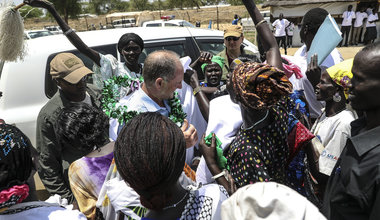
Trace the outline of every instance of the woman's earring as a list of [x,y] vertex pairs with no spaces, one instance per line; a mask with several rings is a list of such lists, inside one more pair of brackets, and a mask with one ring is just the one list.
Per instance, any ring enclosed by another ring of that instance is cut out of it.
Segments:
[[334,94],[336,95],[333,96],[333,101],[338,103],[339,102],[341,101],[341,97],[339,93],[338,92]]

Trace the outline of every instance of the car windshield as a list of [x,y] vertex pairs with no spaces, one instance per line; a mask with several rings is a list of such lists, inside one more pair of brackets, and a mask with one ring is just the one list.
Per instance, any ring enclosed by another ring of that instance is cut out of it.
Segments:
[[184,22],[180,22],[180,26],[187,27],[194,27],[194,25],[186,21],[182,21]]

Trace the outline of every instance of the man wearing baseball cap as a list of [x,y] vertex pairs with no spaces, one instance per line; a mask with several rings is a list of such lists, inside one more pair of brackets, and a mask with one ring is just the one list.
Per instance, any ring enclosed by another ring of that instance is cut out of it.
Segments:
[[55,124],[62,109],[76,102],[83,102],[96,107],[100,108],[100,91],[95,86],[87,85],[86,80],[88,76],[94,73],[85,66],[81,59],[70,53],[60,53],[54,57],[50,64],[50,75],[56,83],[58,90],[56,94],[50,99],[40,111],[37,121],[37,130],[36,134],[37,142],[37,149],[39,153],[39,164],[38,173],[48,192],[52,195],[57,194],[67,199],[70,204],[74,202],[74,197],[70,189],[67,173],[70,163],[89,153],[79,150],[77,146],[72,146],[60,143],[55,134]]
[[226,81],[226,77],[229,71],[230,64],[231,64],[233,60],[244,54],[249,54],[258,56],[258,51],[252,51],[245,49],[243,44],[242,43],[244,39],[242,26],[238,25],[228,25],[224,31],[224,39],[225,49],[218,54],[216,55],[223,57],[226,62],[225,63],[223,70],[223,74],[221,79],[222,81]]

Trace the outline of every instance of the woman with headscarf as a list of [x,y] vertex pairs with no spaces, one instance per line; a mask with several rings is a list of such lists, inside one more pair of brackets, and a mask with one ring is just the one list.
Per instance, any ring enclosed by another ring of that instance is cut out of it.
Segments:
[[[225,61],[223,57],[217,56],[213,56],[210,62],[211,63],[204,63],[201,67],[206,79],[206,81],[200,83],[201,88],[200,88],[206,95],[209,100],[210,101],[216,97],[227,94],[226,88],[224,83],[225,82],[221,81],[223,69]],[[196,90],[196,88],[193,89]]]
[[219,96],[227,94],[226,88],[224,84],[221,80],[222,75],[222,71],[224,64],[224,58],[218,56],[214,56],[210,53],[206,52],[202,52],[198,59],[190,66],[193,68],[195,68],[201,64],[201,68],[203,73],[205,77],[205,82],[200,82],[196,71],[185,71],[185,81],[191,86],[193,90],[193,94],[197,100],[200,109],[203,117],[208,122],[209,112],[209,102],[213,99]]
[[164,219],[220,219],[220,208],[221,204],[228,196],[226,190],[222,187],[216,184],[211,184],[199,188],[190,187],[184,188],[179,181],[185,162],[186,150],[186,143],[182,132],[179,127],[167,118],[157,113],[150,112],[148,113],[143,113],[130,120],[122,130],[116,141],[114,154],[115,158],[115,162],[119,172],[124,181],[140,195],[141,204],[148,209],[147,213],[143,219],[153,219],[157,220]]
[[5,124],[0,124],[0,208],[0,219],[15,220],[23,219],[34,220],[48,219],[55,220],[73,219],[74,220],[86,220],[86,218],[83,214],[76,210],[68,210],[58,204],[38,201],[32,201],[30,195],[33,194],[32,189],[27,182],[28,178],[31,176],[34,165],[32,158],[31,151],[32,146],[29,139],[16,127],[3,123]]
[[[352,110],[347,107],[348,87],[351,83],[351,79],[353,75],[351,71],[353,63],[353,59],[349,59],[329,68],[322,72],[321,79],[316,88],[315,93],[318,101],[325,101],[326,106],[321,115],[318,117],[311,130],[322,144],[324,148],[319,158],[317,168],[320,174],[315,176],[321,181],[317,181],[322,184],[327,181],[345,145],[347,140],[351,135],[351,128],[350,123],[357,118],[357,114]],[[322,179],[317,177],[321,175]]]
[[[231,100],[235,103],[240,105],[243,122],[234,140],[230,145],[226,153],[227,163],[230,169],[230,172],[238,188],[248,184],[263,181],[269,181],[286,182],[286,174],[285,169],[288,153],[287,133],[288,131],[288,115],[285,103],[281,104],[292,91],[292,86],[282,69],[282,63],[279,49],[274,37],[265,21],[256,6],[251,2],[244,2],[256,26],[257,32],[262,41],[263,48],[266,52],[267,64],[263,64],[254,62],[248,62],[239,64],[232,73],[227,76],[227,87]],[[218,173],[220,169],[213,165],[217,159],[207,153],[203,155],[212,174],[217,181],[223,180]]]
[[[124,59],[125,63],[118,61],[112,54],[104,55],[87,46],[79,37],[58,14],[52,3],[44,0],[26,0],[23,2],[33,7],[40,7],[48,10],[55,19],[61,28],[64,34],[79,51],[91,59],[94,63],[94,84],[103,89],[103,82],[108,79],[114,76],[125,76],[134,79],[141,77],[143,65],[144,64],[138,63],[140,54],[144,48],[144,43],[140,36],[133,33],[127,33],[121,36],[117,45],[118,51]],[[119,99],[131,92],[130,88],[121,88]]]
[[232,100],[240,105],[243,123],[235,139],[231,144],[227,154],[227,158],[231,173],[238,187],[257,182],[264,182],[273,181],[281,183],[286,183],[286,176],[285,172],[288,155],[288,145],[287,141],[288,133],[288,114],[284,103],[282,103],[292,90],[292,86],[285,74],[282,70],[267,64],[253,63],[245,63],[238,66],[233,73],[230,81],[227,85]]

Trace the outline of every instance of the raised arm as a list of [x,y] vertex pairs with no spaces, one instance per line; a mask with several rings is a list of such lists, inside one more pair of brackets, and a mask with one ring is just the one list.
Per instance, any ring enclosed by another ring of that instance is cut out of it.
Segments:
[[48,10],[55,19],[61,28],[63,32],[72,44],[82,53],[88,57],[99,66],[100,66],[100,57],[98,52],[88,47],[79,37],[68,25],[59,15],[54,6],[51,2],[44,0],[24,0],[24,4],[25,3],[33,7],[39,7]]
[[201,112],[203,117],[206,121],[208,121],[209,113],[209,101],[201,87],[200,87],[198,78],[197,73],[195,70],[187,70],[185,74],[186,78],[190,78],[184,82],[188,81],[190,82],[186,82],[193,88],[193,95],[194,95],[196,99]]
[[264,24],[265,23],[266,23],[263,17],[260,12],[257,8],[253,0],[242,0],[246,8],[252,19],[255,24],[258,35],[262,43],[264,50],[265,52],[266,50],[266,55],[267,63],[282,70],[283,69],[282,64],[281,57],[278,45],[268,25]]

